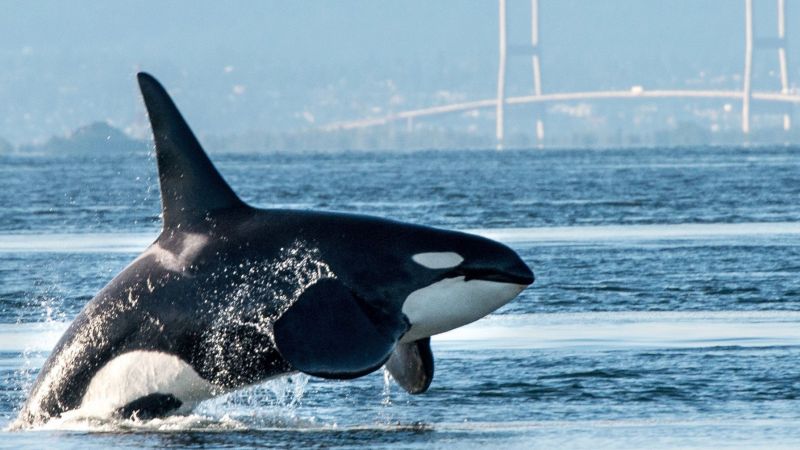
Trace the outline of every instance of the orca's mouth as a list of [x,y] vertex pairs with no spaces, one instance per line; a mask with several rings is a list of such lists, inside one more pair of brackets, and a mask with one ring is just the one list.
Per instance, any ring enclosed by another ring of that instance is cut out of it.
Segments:
[[443,278],[464,277],[464,281],[479,280],[521,285],[527,286],[533,283],[536,278],[530,268],[521,261],[506,268],[491,267],[487,268],[475,267],[458,267],[447,273]]
[[534,274],[529,270],[525,273],[511,273],[499,271],[484,271],[466,274],[465,277],[465,281],[474,280],[492,281],[497,282],[523,285],[527,286],[533,283],[535,279]]

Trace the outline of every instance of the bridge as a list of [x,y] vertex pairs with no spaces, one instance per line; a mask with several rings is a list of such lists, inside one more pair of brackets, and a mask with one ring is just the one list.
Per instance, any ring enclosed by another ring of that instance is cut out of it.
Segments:
[[[789,90],[788,66],[786,50],[786,0],[777,0],[777,37],[755,39],[753,32],[753,0],[744,0],[745,17],[744,32],[745,45],[743,85],[741,90],[706,90],[668,89],[648,90],[640,86],[634,86],[627,90],[611,90],[576,92],[543,93],[541,86],[542,70],[540,58],[539,29],[539,0],[531,0],[531,38],[529,44],[509,46],[507,36],[507,9],[506,0],[498,0],[499,10],[499,58],[496,97],[487,99],[395,112],[383,116],[330,123],[322,128],[328,131],[356,129],[383,125],[404,120],[410,123],[419,118],[484,109],[495,109],[496,136],[498,147],[502,146],[505,135],[505,110],[507,106],[516,105],[582,101],[660,99],[717,99],[742,102],[741,130],[745,135],[751,131],[751,103],[755,101],[795,105],[800,104],[800,94]],[[770,92],[752,91],[753,52],[757,49],[769,49],[777,51],[781,86],[780,91]],[[509,53],[527,56],[531,59],[533,86],[533,95],[507,97],[505,91],[507,66]],[[536,120],[536,137],[540,142],[544,136],[544,124],[541,115]],[[791,117],[788,112],[783,114],[783,127],[787,132],[791,127]]]

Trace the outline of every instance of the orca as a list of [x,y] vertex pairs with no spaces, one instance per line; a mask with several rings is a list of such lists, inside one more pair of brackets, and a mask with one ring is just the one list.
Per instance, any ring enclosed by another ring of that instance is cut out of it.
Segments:
[[397,383],[410,393],[422,393],[429,388],[435,370],[429,337],[475,321],[506,304],[534,281],[533,273],[515,252],[503,244],[479,236],[367,216],[333,212],[254,208],[244,203],[221,177],[162,85],[146,72],[137,76],[153,131],[162,205],[163,229],[155,241],[87,303],[65,332],[42,367],[17,420],[18,426],[32,426],[77,409],[108,417],[147,418],[187,412],[203,400],[295,371],[330,379],[353,379],[385,366]]

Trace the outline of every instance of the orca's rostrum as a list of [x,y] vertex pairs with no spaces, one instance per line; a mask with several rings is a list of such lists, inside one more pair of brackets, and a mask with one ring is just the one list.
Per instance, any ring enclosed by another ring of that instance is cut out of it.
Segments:
[[97,415],[145,418],[187,412],[201,400],[295,371],[326,378],[347,379],[367,374],[384,365],[402,387],[413,394],[426,391],[434,375],[430,337],[480,319],[515,297],[535,278],[517,254],[506,246],[479,236],[351,214],[254,208],[241,201],[216,170],[163,87],[152,76],[140,72],[138,80],[154,133],[162,203],[163,229],[157,240],[108,284],[80,312],[47,359],[20,414],[17,426],[30,426],[78,409]]

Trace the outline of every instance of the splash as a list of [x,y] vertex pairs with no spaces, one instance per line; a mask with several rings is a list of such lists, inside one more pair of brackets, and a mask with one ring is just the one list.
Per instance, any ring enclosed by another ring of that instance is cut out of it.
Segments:
[[[229,266],[211,275],[229,286],[221,291],[201,292],[201,302],[214,319],[202,338],[205,353],[200,371],[215,387],[214,392],[219,393],[259,382],[265,378],[285,373],[290,369],[277,354],[271,324],[311,285],[322,279],[335,277],[330,268],[324,263],[318,250],[297,242],[283,250],[277,258],[267,261],[246,261],[236,266]],[[64,403],[61,397],[65,383],[71,383],[91,349],[109,345],[107,331],[122,316],[138,308],[139,296],[130,288],[119,298],[90,303],[84,310],[83,318],[73,324],[68,332],[69,339],[61,343],[51,359],[46,364],[46,372],[34,385],[29,399],[16,422],[18,426],[39,425],[49,420],[52,412],[43,405]],[[163,332],[164,324],[152,315],[144,313],[141,325],[156,335]],[[182,267],[191,263],[192,256],[182,254],[166,262]],[[58,407],[66,411],[70,407]]]
[[384,365],[383,369],[383,381],[382,400],[381,404],[385,407],[388,407],[392,405],[391,394],[391,389],[393,381],[391,374],[388,369]]
[[[239,361],[264,359],[269,360],[268,354],[275,351],[273,324],[300,296],[310,286],[322,279],[335,278],[335,274],[323,260],[318,249],[306,247],[301,241],[283,249],[275,259],[263,262],[246,261],[235,267],[222,269],[215,277],[225,280],[230,289],[225,292],[207,292],[204,302],[211,309],[214,320],[204,336],[209,367],[214,367],[214,377],[211,381],[224,386],[239,386],[252,383],[234,372],[229,363],[232,359]],[[276,374],[287,371],[288,367],[274,367]]]
[[[30,392],[34,385],[35,379],[42,357],[41,349],[37,348],[36,343],[32,340],[26,340],[25,345],[20,352],[22,363],[21,367],[14,371],[14,381],[20,388],[23,392]],[[42,312],[42,321],[36,325],[41,325],[45,328],[58,324],[64,319],[64,312],[56,308],[55,304],[61,304],[63,299],[59,299],[54,296],[47,296],[41,298],[39,305]],[[8,428],[20,426],[15,421]],[[23,406],[19,405],[14,412],[17,413]]]
[[195,409],[196,413],[206,416],[235,421],[256,428],[294,428],[312,426],[316,421],[312,418],[301,418],[298,412],[308,384],[308,375],[298,373],[281,377],[253,386],[226,394],[203,402]]
[[[93,349],[110,346],[107,333],[115,324],[117,319],[136,308],[140,298],[129,288],[122,299],[114,299],[88,304],[83,311],[84,320],[72,323],[66,333],[67,338],[59,343],[43,369],[44,375],[36,380],[27,401],[14,425],[20,427],[42,424],[51,419],[51,414],[44,406],[50,401],[61,405],[63,401],[62,394],[65,390],[63,385],[72,382],[83,361],[90,356]],[[145,313],[140,326],[163,331],[163,324],[155,317]]]
[[383,379],[383,384],[381,394],[380,410],[378,410],[377,421],[377,425],[388,425],[390,424],[397,425],[392,414],[392,385],[394,381],[388,369],[384,366],[382,369]]
[[[230,431],[277,429],[306,429],[319,427],[313,418],[306,419],[299,416],[298,411],[308,383],[308,376],[303,374],[293,374],[227,394],[202,402],[191,414],[170,416],[144,420],[136,418],[117,418],[92,408],[82,408],[66,412],[62,416],[27,429],[53,431],[121,432]],[[9,431],[19,431],[22,427],[10,427]]]
[[30,430],[43,431],[62,431],[107,432],[136,432],[209,431],[234,431],[251,429],[248,425],[229,417],[216,417],[199,414],[178,415],[146,420],[140,420],[135,418],[127,419],[121,419],[104,416],[96,416],[85,410],[77,409],[66,413],[45,423],[32,428]]

